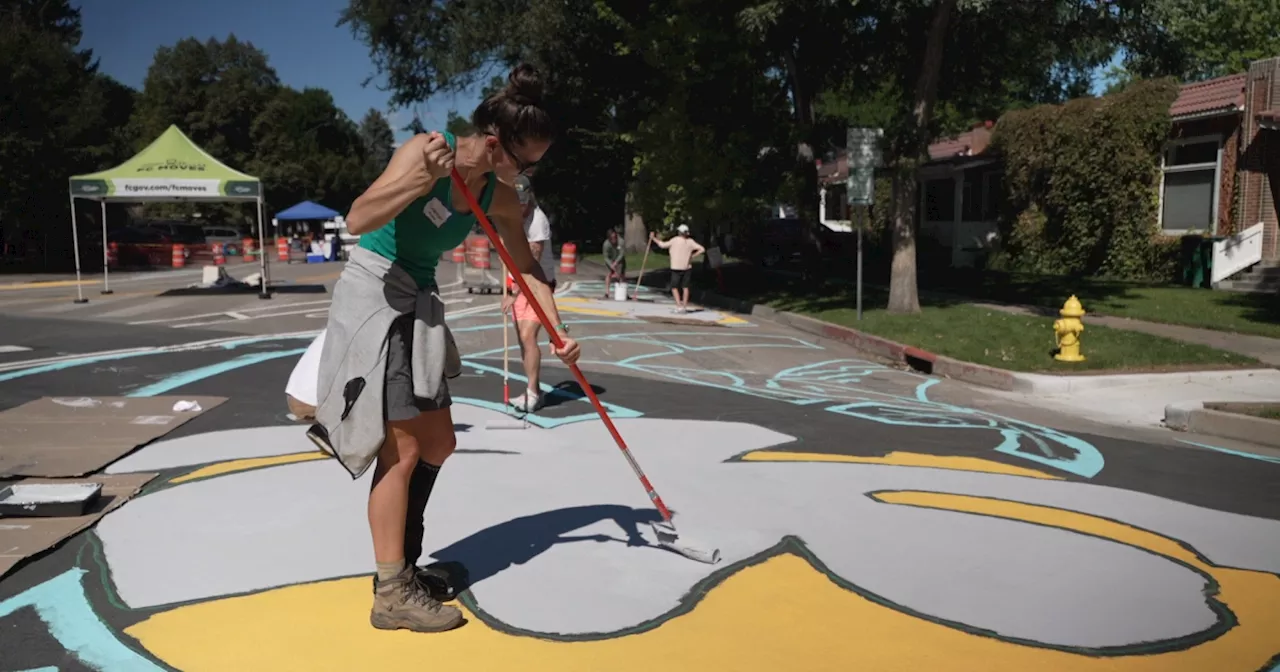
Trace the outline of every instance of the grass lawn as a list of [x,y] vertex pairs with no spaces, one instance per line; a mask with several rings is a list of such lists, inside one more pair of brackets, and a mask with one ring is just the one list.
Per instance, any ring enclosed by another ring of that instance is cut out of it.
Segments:
[[884,310],[888,295],[882,290],[864,289],[864,319],[856,320],[854,288],[844,283],[830,283],[820,286],[804,285],[800,280],[766,276],[743,269],[732,268],[726,284],[733,296],[856,329],[964,361],[1015,371],[1065,373],[1088,371],[1155,371],[1197,368],[1225,368],[1260,365],[1256,360],[1232,353],[1135,332],[1088,325],[1082,337],[1082,351],[1088,360],[1080,363],[1064,363],[1053,359],[1054,341],[1052,318],[1009,314],[955,301],[922,299],[921,315],[893,315]]
[[1261,403],[1257,404],[1247,403],[1221,403],[1219,404],[1206,404],[1206,407],[1215,410],[1252,416],[1272,420],[1280,420],[1280,403]]
[[1154,286],[1096,280],[1081,280],[989,272],[981,274],[939,274],[936,278],[922,279],[921,288],[961,295],[980,300],[1057,308],[1073,293],[1078,296],[1088,313],[1092,313],[1276,338],[1280,338],[1280,294],[1250,294],[1171,286]]

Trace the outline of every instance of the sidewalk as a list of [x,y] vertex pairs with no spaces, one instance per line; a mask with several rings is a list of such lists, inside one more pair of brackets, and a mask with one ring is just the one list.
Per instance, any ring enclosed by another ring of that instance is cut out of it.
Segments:
[[[925,373],[984,387],[993,396],[1114,425],[1138,427],[1165,427],[1166,407],[1207,402],[1259,402],[1280,400],[1280,369],[1256,369],[1168,373],[1079,375],[1075,376],[1014,372],[952,359],[843,326],[706,292],[695,292],[695,301],[768,320],[808,333],[848,344],[868,357],[915,369]],[[1236,334],[1205,334],[1227,340]],[[990,306],[1015,313],[1020,309],[1006,306]],[[1167,326],[1150,324],[1154,329]]]
[[[1098,315],[1086,315],[1083,319],[1087,328],[1091,324],[1132,331],[1203,345],[1251,357],[1273,366],[1280,366],[1280,339],[1226,332],[1124,318]],[[1033,315],[1057,317],[1056,311],[1031,307],[979,302],[973,302],[972,305],[1014,314]]]

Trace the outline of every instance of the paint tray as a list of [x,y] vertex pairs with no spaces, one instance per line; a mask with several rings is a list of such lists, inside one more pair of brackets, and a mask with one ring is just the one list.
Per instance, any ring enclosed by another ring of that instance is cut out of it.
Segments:
[[0,488],[0,515],[12,516],[73,517],[83,515],[89,506],[100,497],[102,487],[101,483],[91,482],[79,483],[48,483],[30,484],[18,483]]

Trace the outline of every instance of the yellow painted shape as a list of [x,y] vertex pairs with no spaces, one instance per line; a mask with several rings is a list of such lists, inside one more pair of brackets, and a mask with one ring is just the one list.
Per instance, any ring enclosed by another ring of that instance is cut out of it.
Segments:
[[832,462],[932,468],[1000,474],[1062,481],[1061,477],[1036,470],[1008,465],[980,458],[957,456],[940,456],[893,451],[883,456],[856,456],[833,454],[774,451],[753,451],[742,455],[742,461],[785,462],[789,461],[808,462]]
[[735,316],[727,315],[716,321],[720,324],[725,325],[736,325],[749,324],[749,322]]
[[72,287],[79,285],[95,285],[100,283],[95,280],[83,280],[78,282],[74,280],[65,280],[61,281],[41,281],[21,283],[16,283],[0,284],[0,290],[17,290],[49,288]]
[[[502,633],[467,612],[467,625],[443,635],[377,631],[367,623],[372,597],[367,576],[300,585],[180,607],[153,616],[125,630],[150,652],[168,664],[182,670],[374,670],[418,667],[427,655],[433,669],[557,671],[700,670],[910,671],[944,669],[949,671],[1004,672],[1051,670],[1058,672],[1254,672],[1278,650],[1275,606],[1280,603],[1280,578],[1257,573],[1229,570],[1230,603],[1244,624],[1220,638],[1185,651],[1157,655],[1099,658],[1003,642],[954,629],[877,604],[838,586],[797,555],[784,554],[739,571],[709,592],[690,613],[676,617],[647,632],[590,642],[557,642]],[[546,587],[547,599],[555,600],[554,587]]]
[[229,461],[213,464],[175,478],[168,482],[176,484],[259,468],[331,458],[328,454],[320,451],[308,452],[258,458],[249,458]]
[[561,306],[557,303],[557,307],[560,312],[584,315],[610,317],[626,317],[627,313],[623,311],[614,311],[574,306]]

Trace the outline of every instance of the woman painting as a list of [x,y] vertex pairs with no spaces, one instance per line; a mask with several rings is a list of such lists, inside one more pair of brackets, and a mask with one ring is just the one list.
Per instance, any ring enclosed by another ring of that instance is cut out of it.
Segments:
[[[523,64],[512,71],[505,89],[483,100],[471,116],[477,135],[457,138],[448,133],[418,134],[396,150],[385,170],[352,205],[347,220],[348,230],[361,237],[334,290],[319,366],[316,419],[307,436],[334,455],[355,478],[374,465],[367,511],[376,565],[371,623],[376,628],[434,632],[455,628],[463,618],[457,607],[441,604],[415,566],[422,549],[424,511],[438,473],[456,445],[447,380],[460,374],[460,361],[445,319],[434,271],[442,254],[463,242],[477,220],[449,175],[455,166],[498,230],[519,272],[558,331],[566,334],[542,269],[532,255],[524,233],[521,204],[512,183],[539,161],[550,145],[554,128],[541,102],[542,85],[534,68]],[[552,351],[567,363],[577,362],[579,345],[565,335],[563,348]]]

